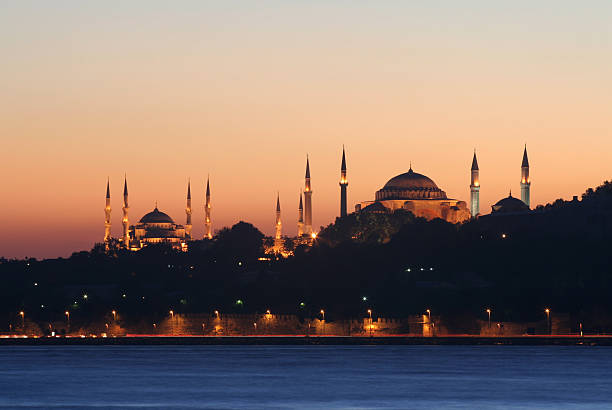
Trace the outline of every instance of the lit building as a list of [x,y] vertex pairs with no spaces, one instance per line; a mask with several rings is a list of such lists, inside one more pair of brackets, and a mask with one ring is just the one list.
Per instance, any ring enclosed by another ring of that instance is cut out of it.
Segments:
[[437,186],[433,180],[424,175],[414,172],[410,166],[409,171],[392,178],[375,194],[375,200],[362,202],[356,205],[356,212],[375,212],[379,213],[390,212],[400,209],[412,212],[415,216],[430,219],[440,218],[452,223],[462,222],[470,218],[470,213],[465,202],[447,197],[446,193]]
[[[168,244],[177,249],[186,250],[188,241],[192,240],[192,213],[191,190],[190,182],[188,182],[186,208],[185,207],[186,221],[185,225],[176,224],[169,215],[159,210],[156,203],[155,209],[145,215],[134,225],[129,225],[128,210],[129,212],[128,198],[127,177],[124,181],[123,210],[122,226],[123,230],[120,242],[125,249],[138,250],[150,244],[158,244],[163,243]],[[111,239],[111,226],[110,183],[107,181],[105,212],[105,226],[104,241],[107,245]],[[205,230],[205,238],[211,238],[210,197],[210,188],[207,182],[205,209],[206,213]]]

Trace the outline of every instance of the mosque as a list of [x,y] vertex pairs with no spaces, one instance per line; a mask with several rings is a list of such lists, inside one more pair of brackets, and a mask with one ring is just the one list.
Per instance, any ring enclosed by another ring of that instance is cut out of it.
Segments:
[[[439,218],[451,223],[459,223],[481,216],[479,199],[480,189],[479,170],[476,152],[474,152],[471,169],[470,198],[469,209],[466,202],[448,197],[431,178],[413,171],[411,164],[409,170],[388,180],[382,188],[375,192],[375,200],[359,202],[355,207],[355,212],[390,213],[400,209],[412,212],[415,216],[424,218],[429,220]],[[149,244],[166,243],[177,249],[185,250],[192,239],[192,220],[191,187],[189,182],[187,187],[186,218],[185,225],[176,224],[170,216],[155,207],[152,211],[143,216],[136,225],[129,225],[127,177],[124,181],[123,234],[120,240],[125,249],[138,250]],[[524,213],[530,211],[530,189],[529,164],[525,145],[521,167],[521,178],[520,182],[521,198],[514,198],[511,194],[493,205],[490,216]],[[307,155],[304,190],[299,199],[296,244],[310,244],[317,237],[312,222],[312,191],[309,160]],[[280,197],[277,195],[274,245],[265,251],[286,255],[282,233]],[[343,146],[340,173],[340,217],[347,216],[347,191],[348,183],[345,151]],[[210,184],[207,179],[205,205],[205,238],[212,239]],[[109,243],[111,236],[111,214],[109,181],[107,183],[104,242]]]
[[[171,245],[174,249],[187,250],[187,242],[192,240],[192,218],[191,187],[189,182],[187,187],[186,216],[186,225],[176,224],[168,214],[159,210],[156,204],[154,209],[142,217],[136,225],[129,225],[128,185],[127,187],[127,177],[124,181],[124,199],[123,204],[122,235],[120,242],[124,248],[135,251],[142,249],[146,245],[163,243]],[[110,182],[107,181],[105,216],[105,228],[104,243],[108,244],[111,238],[111,211]],[[204,205],[205,213],[205,238],[212,239],[210,188],[209,178],[206,187],[206,200]]]

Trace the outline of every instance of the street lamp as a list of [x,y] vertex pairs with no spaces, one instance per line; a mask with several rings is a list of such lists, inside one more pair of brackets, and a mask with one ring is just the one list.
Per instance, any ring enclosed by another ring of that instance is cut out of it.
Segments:
[[322,316],[323,327],[323,331],[322,334],[325,334],[325,312],[322,308],[320,312]]
[[66,321],[67,319],[67,326],[69,332],[70,330],[70,313],[69,311],[65,311]]
[[217,310],[215,310],[214,313],[215,314],[217,319],[218,319],[220,318],[219,313],[219,311]]
[[172,319],[174,318],[174,314],[173,310],[170,310],[169,313],[170,314]]
[[550,309],[546,307],[545,312],[547,316],[547,323],[548,333],[549,335],[551,334],[551,330],[550,313]]
[[429,320],[431,323],[431,311],[432,310],[428,309],[426,311],[428,315]]
[[113,312],[111,312],[113,316],[113,320],[116,321],[116,313],[118,313],[114,310],[111,311]]
[[488,314],[488,327],[490,330],[491,326],[491,309],[487,308],[489,309],[486,309],[486,313]]
[[22,329],[25,334],[25,315],[24,311],[20,311],[19,314],[21,316],[22,324]]
[[369,328],[370,332],[370,337],[372,337],[372,311],[373,310],[369,309],[367,311],[369,315],[370,329]]

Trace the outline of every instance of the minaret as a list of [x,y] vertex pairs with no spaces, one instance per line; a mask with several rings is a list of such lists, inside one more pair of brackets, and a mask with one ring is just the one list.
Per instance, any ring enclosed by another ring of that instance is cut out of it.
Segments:
[[211,211],[210,192],[209,178],[207,178],[206,194],[205,211],[205,238],[212,239]]
[[282,245],[282,231],[281,212],[279,195],[277,194],[276,214],[275,235],[275,247],[279,250]]
[[480,209],[479,204],[479,192],[480,188],[479,175],[479,169],[476,156],[476,152],[474,149],[473,162],[472,160],[471,173],[470,196],[470,210],[472,218],[476,218],[479,213]]
[[110,190],[109,179],[107,179],[106,199],[105,212],[105,226],[104,243],[108,245],[111,238],[111,205]]
[[302,195],[300,192],[300,198],[298,212],[297,234],[298,238],[302,237],[304,233],[304,215],[303,208]]
[[192,236],[191,237],[192,225],[192,207],[191,200],[190,179],[188,182],[187,197],[186,206],[185,213],[186,211],[186,216],[185,235],[187,240],[191,240]]
[[343,146],[341,166],[341,179],[339,184],[340,186],[340,217],[343,217],[347,215],[347,186],[348,186],[346,165],[345,154],[344,146]]
[[123,244],[125,248],[129,249],[129,224],[128,213],[129,209],[128,200],[128,194],[127,179],[125,176],[124,183],[124,194],[123,217],[122,221],[123,229]]
[[530,208],[530,187],[529,168],[528,155],[527,157],[526,144],[524,150],[521,168],[521,200]]
[[312,193],[310,177],[309,160],[307,155],[307,160],[305,178],[304,203],[305,207],[304,208],[305,213],[304,217],[305,231],[304,233],[311,237],[313,232],[312,223]]

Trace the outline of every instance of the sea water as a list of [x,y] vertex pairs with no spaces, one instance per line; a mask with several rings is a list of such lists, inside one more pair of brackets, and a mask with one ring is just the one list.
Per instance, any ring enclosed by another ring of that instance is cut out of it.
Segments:
[[83,409],[146,409],[282,409],[286,408],[343,409],[394,408],[413,409],[612,409],[612,348],[603,347],[515,346],[86,346],[16,347],[0,346],[0,408]]

